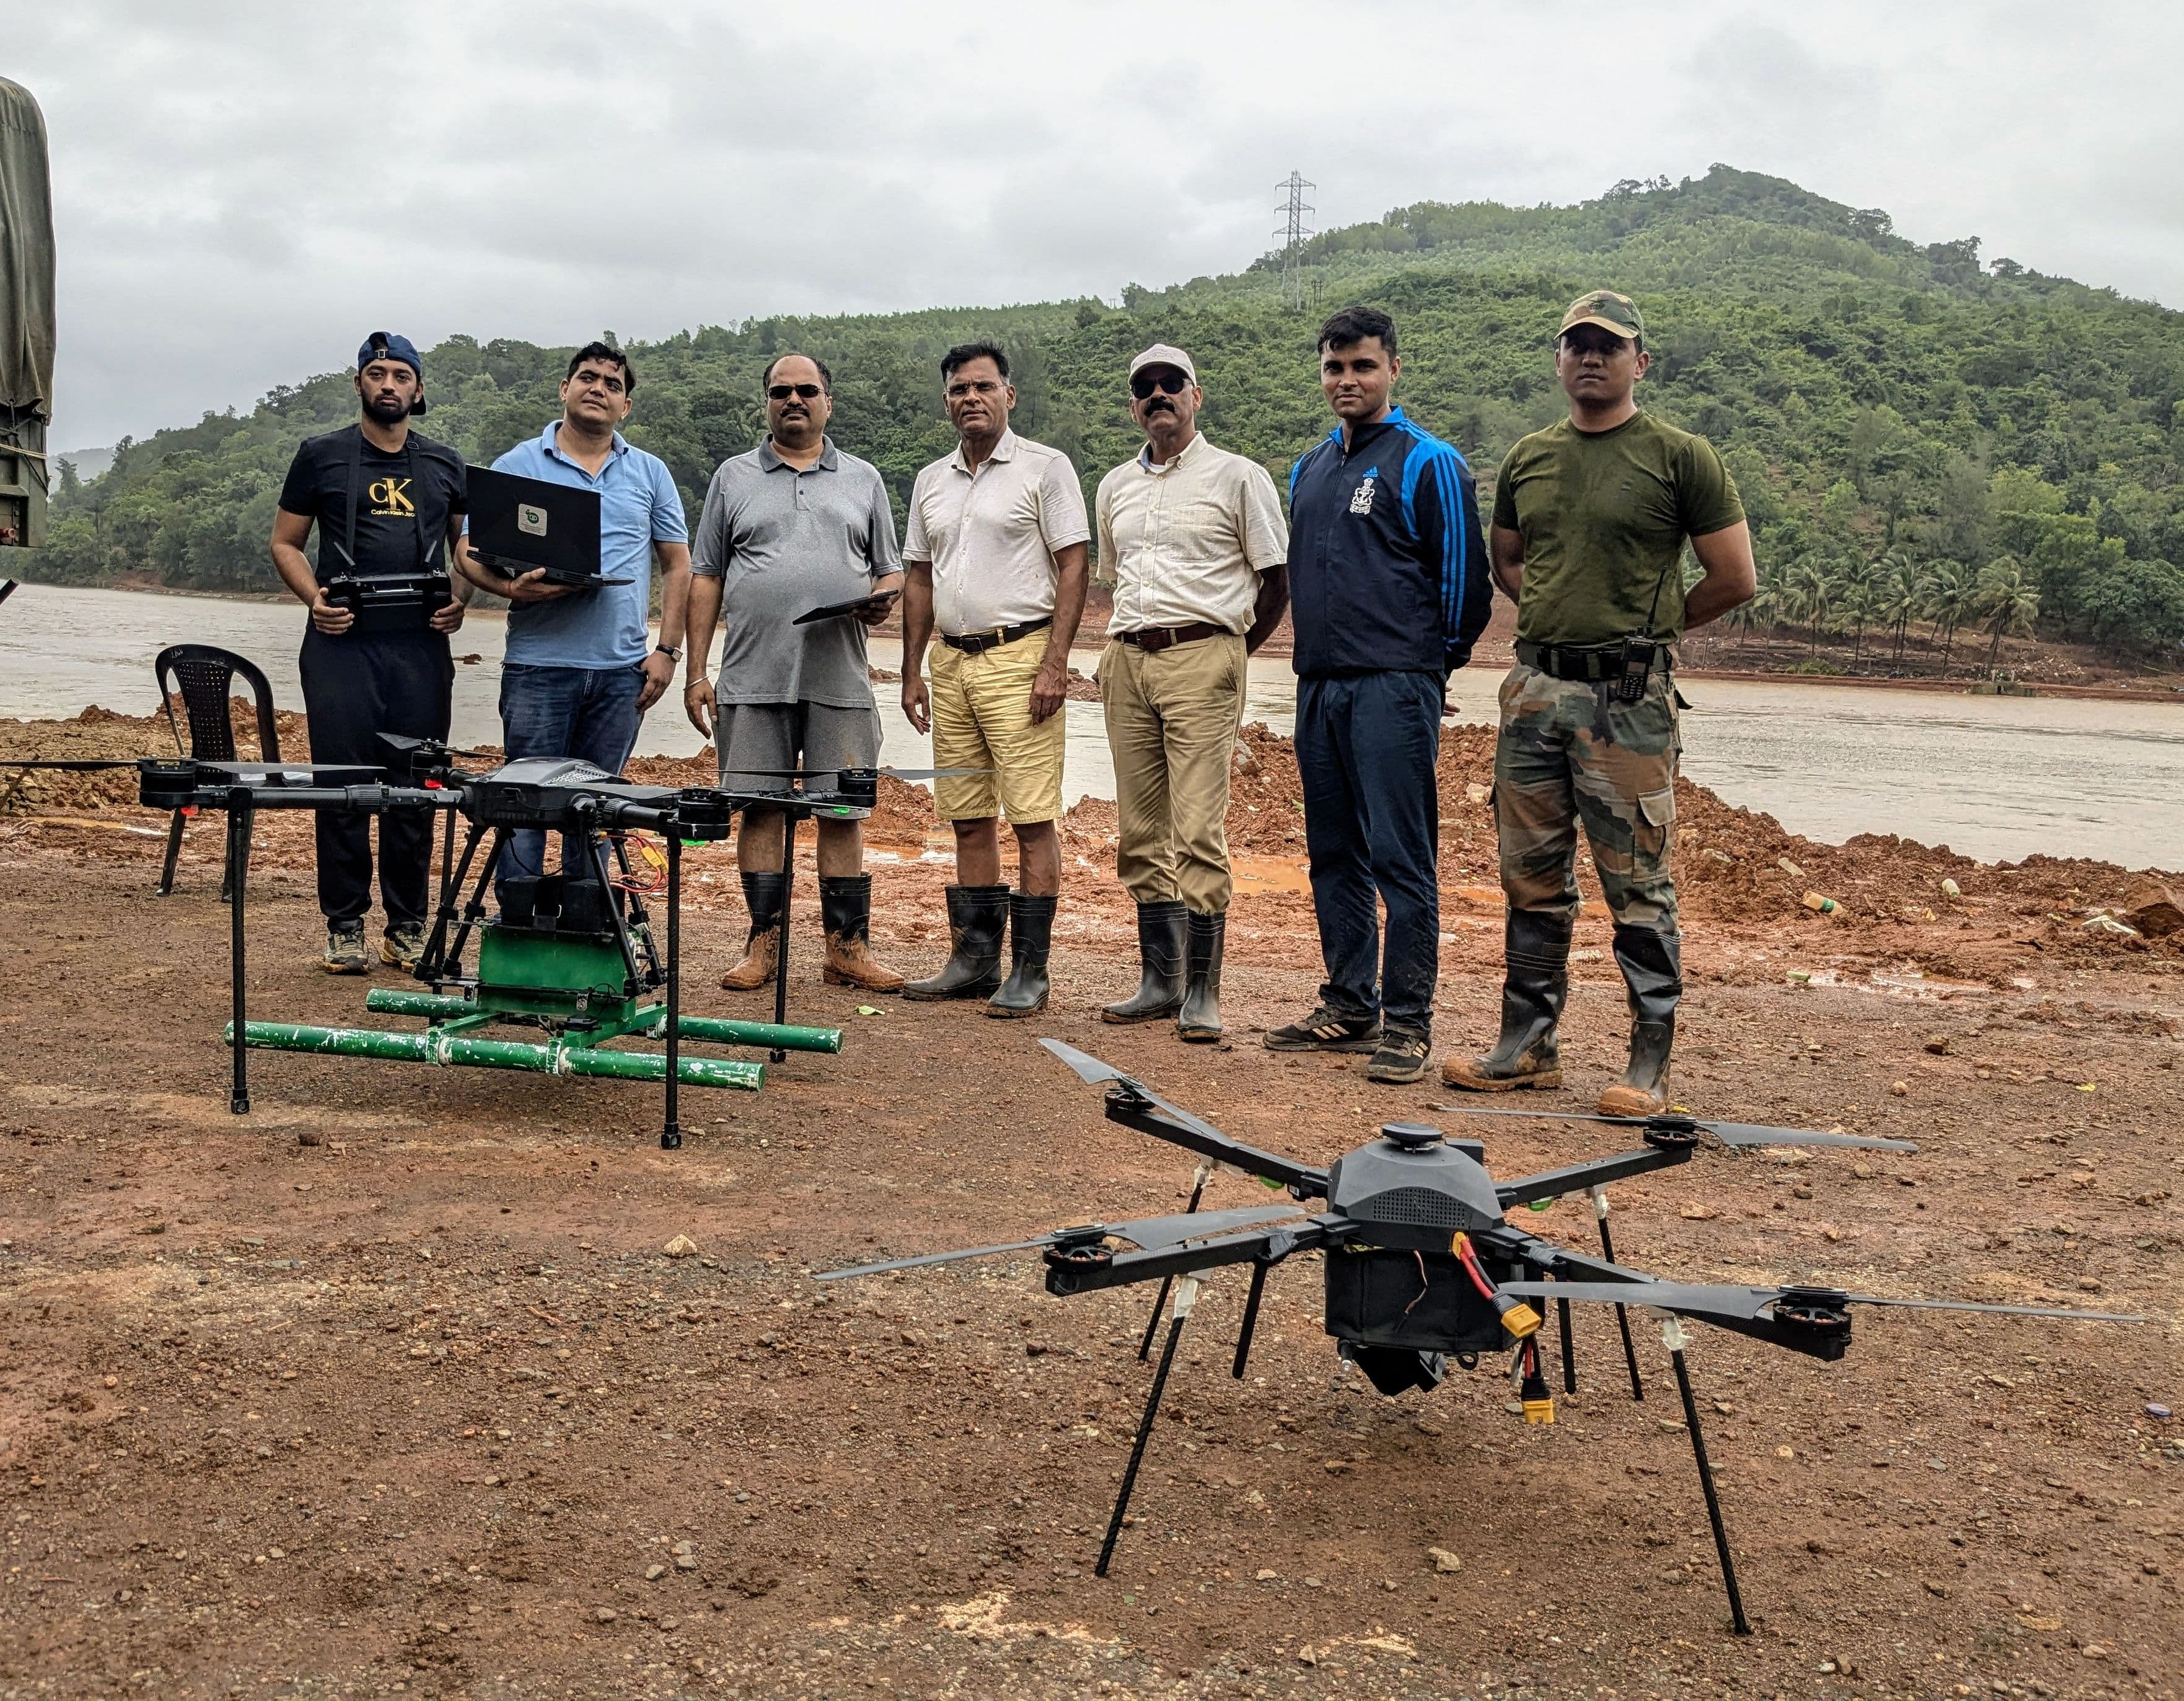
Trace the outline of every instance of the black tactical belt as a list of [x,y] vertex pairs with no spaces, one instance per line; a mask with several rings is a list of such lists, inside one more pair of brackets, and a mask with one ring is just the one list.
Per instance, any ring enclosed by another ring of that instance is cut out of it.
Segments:
[[976,654],[1016,641],[1050,626],[1053,617],[1049,617],[983,632],[958,635],[941,635],[941,642],[949,648],[965,653]]
[[[1518,662],[1561,680],[1592,682],[1621,680],[1630,671],[1630,660],[1624,642],[1602,646],[1544,645],[1520,640],[1514,646]],[[1652,653],[1642,670],[1669,672],[1673,661],[1668,645],[1656,642],[1649,646]]]

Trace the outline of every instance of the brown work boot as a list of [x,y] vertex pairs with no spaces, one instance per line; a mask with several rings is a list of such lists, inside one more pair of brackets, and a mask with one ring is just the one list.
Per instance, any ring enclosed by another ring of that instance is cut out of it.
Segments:
[[744,959],[721,978],[722,988],[735,991],[755,991],[773,984],[777,972],[780,917],[788,896],[788,880],[784,874],[744,872],[740,876],[751,922]]
[[855,987],[873,992],[894,992],[905,987],[905,976],[887,967],[873,956],[869,942],[872,878],[868,874],[852,876],[821,876],[819,886],[826,952],[822,976],[825,984]]

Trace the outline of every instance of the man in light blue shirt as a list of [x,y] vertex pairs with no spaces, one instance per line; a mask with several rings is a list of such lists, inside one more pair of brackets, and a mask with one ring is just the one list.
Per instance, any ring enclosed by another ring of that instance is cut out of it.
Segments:
[[[582,591],[546,583],[543,569],[508,578],[475,559],[465,542],[458,559],[465,577],[511,600],[499,701],[508,758],[575,758],[616,775],[629,759],[643,716],[671,683],[680,659],[690,574],[687,523],[673,477],[660,459],[627,443],[617,429],[631,413],[635,374],[621,350],[594,342],[573,356],[560,392],[565,414],[536,438],[519,444],[493,462],[494,470],[594,491],[600,495],[600,573],[630,582]],[[513,833],[501,876],[543,873],[543,833]],[[660,636],[654,644],[649,625],[652,568],[656,559],[661,575]]]

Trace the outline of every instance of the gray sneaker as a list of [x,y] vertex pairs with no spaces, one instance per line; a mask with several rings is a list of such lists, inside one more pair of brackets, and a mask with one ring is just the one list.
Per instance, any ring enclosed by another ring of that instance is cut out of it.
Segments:
[[403,924],[388,926],[384,931],[380,949],[381,959],[384,964],[406,971],[414,970],[421,959],[426,942],[426,929],[419,924]]
[[365,945],[365,929],[361,920],[351,923],[332,925],[329,927],[326,947],[320,964],[327,973],[340,975],[359,975],[367,972],[368,962]]

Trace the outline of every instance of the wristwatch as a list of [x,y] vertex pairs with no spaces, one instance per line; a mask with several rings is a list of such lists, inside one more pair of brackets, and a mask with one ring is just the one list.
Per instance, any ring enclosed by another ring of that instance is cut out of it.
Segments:
[[679,648],[671,647],[662,642],[655,646],[655,653],[666,653],[670,656],[671,659],[678,662],[682,659],[682,653]]

